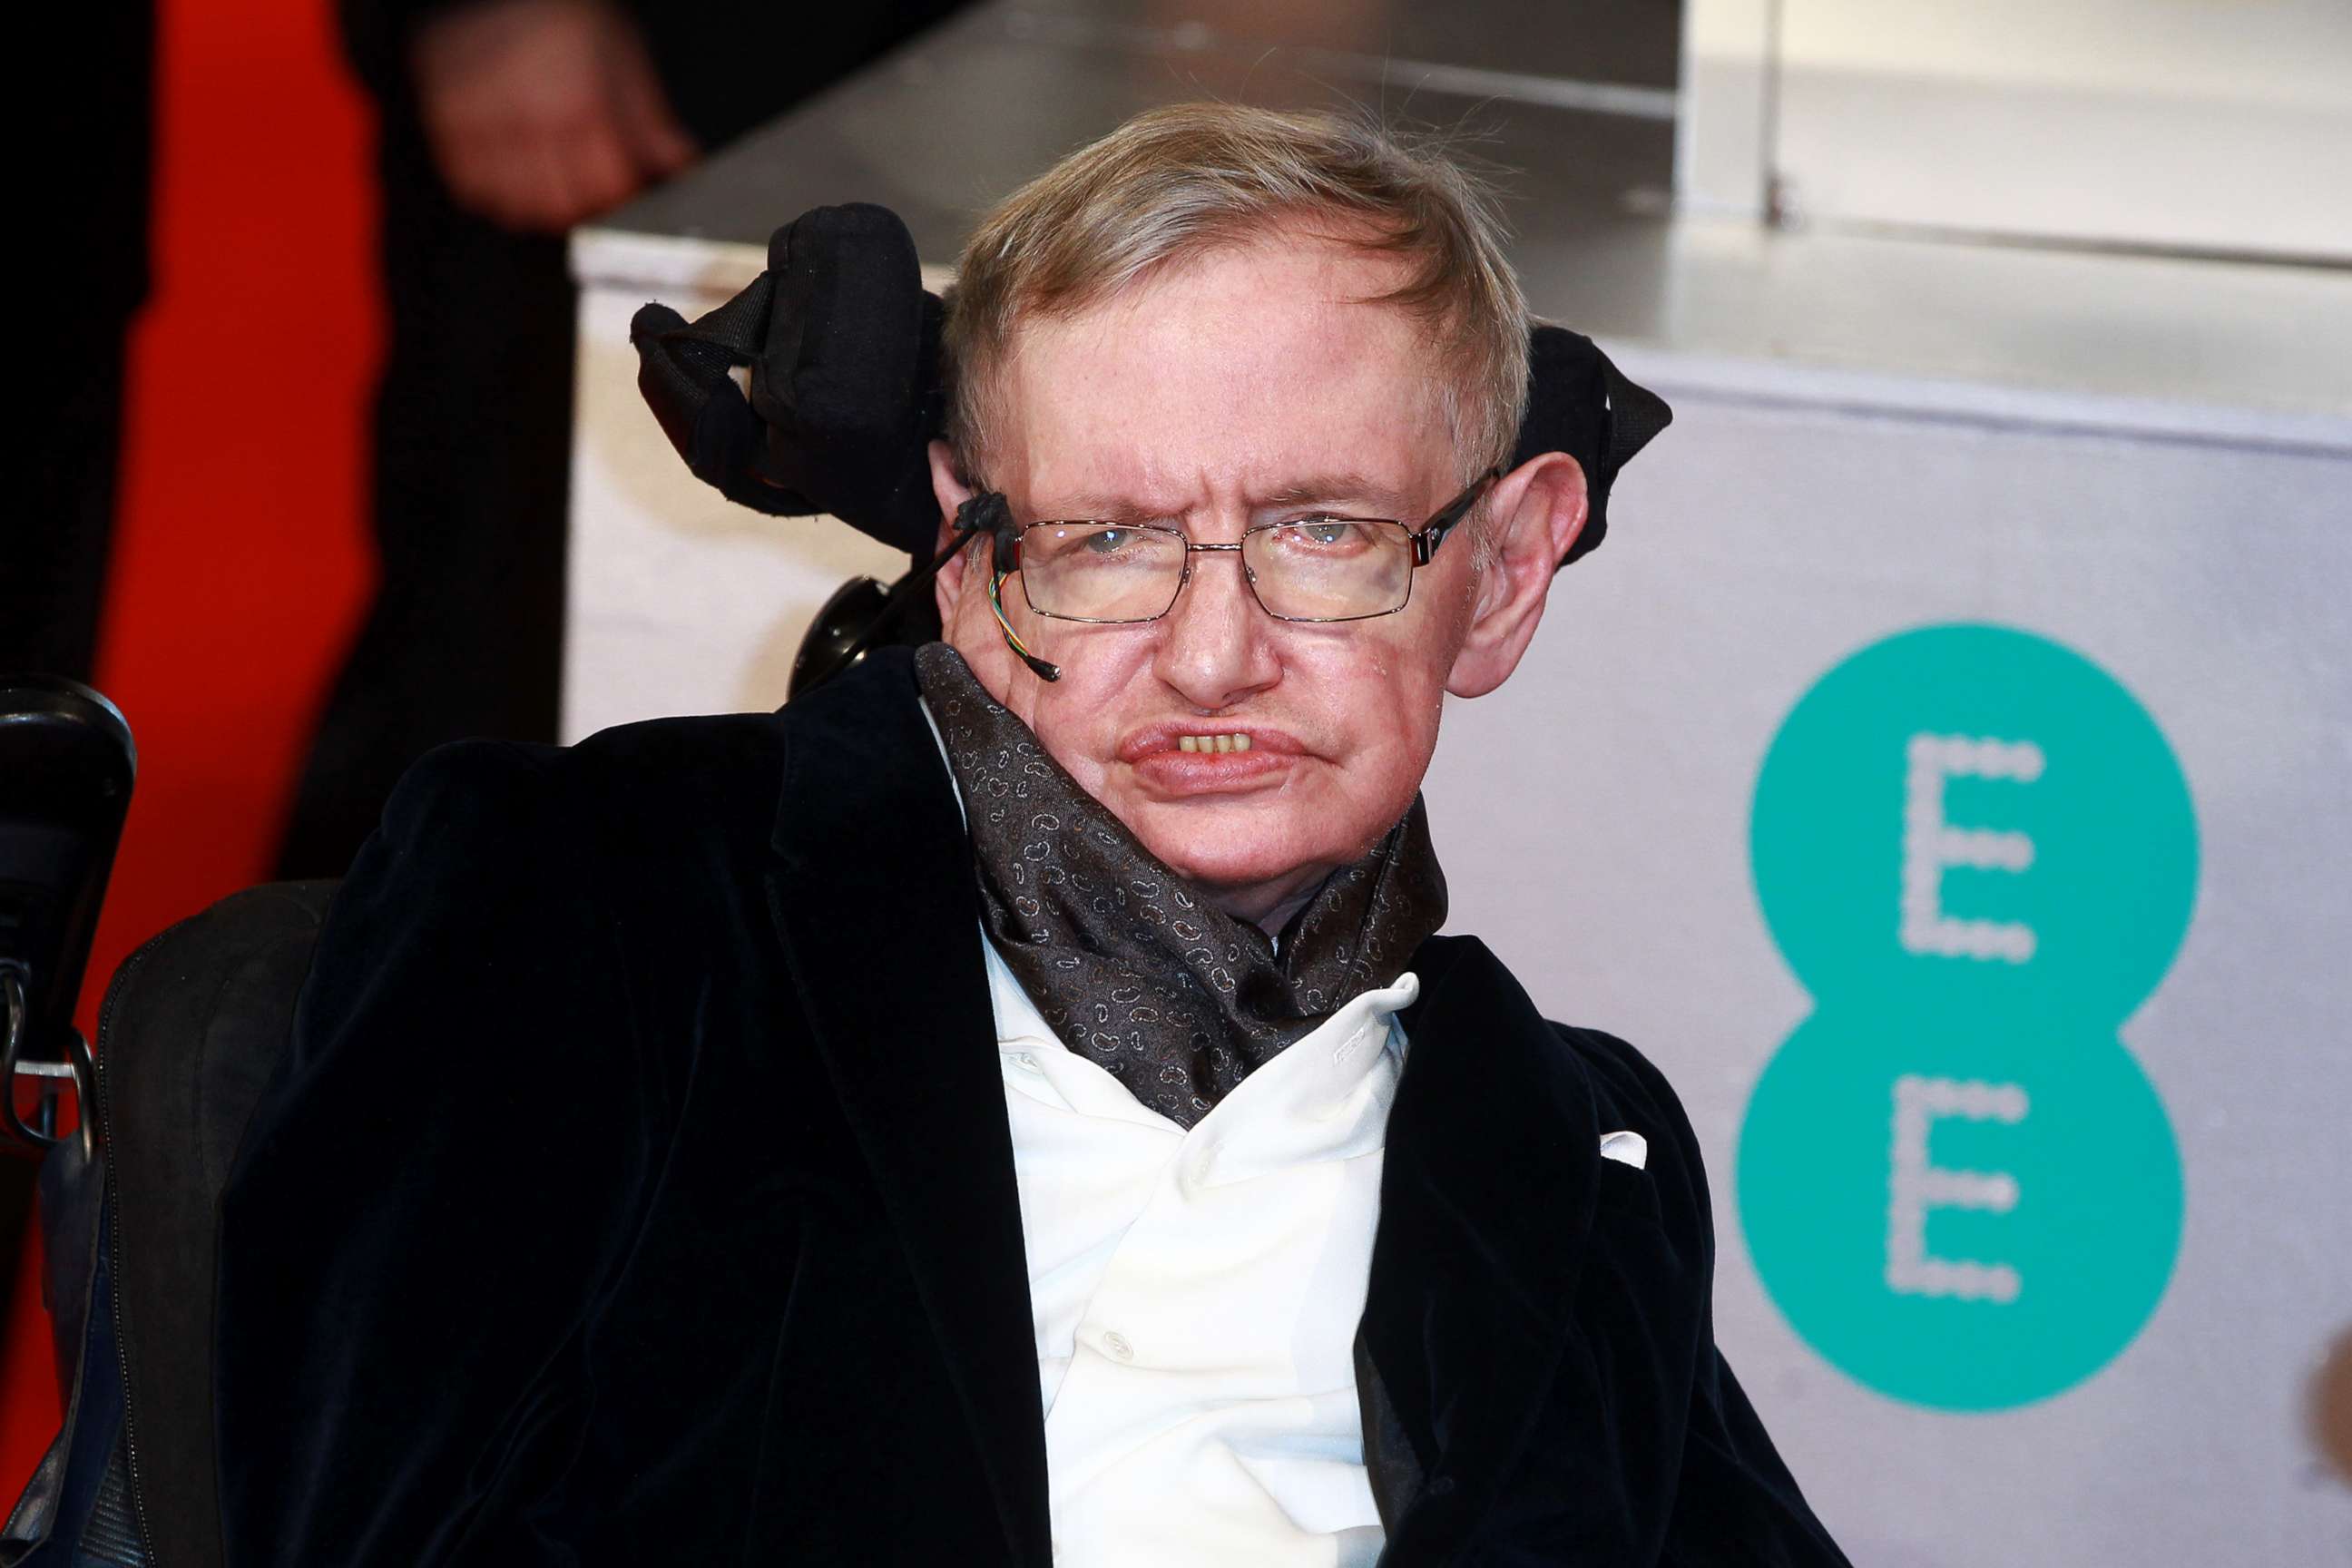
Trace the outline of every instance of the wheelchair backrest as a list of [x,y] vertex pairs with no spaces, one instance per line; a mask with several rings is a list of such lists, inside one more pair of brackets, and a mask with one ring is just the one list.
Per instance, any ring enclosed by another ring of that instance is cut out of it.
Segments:
[[[56,1496],[42,1543],[17,1559],[26,1566],[93,1561],[156,1568],[221,1568],[212,1379],[217,1205],[235,1152],[260,1093],[289,1046],[298,996],[336,883],[323,881],[265,886],[236,894],[165,931],[124,962],[108,986],[98,1038],[100,1165],[88,1171],[67,1169],[52,1187],[103,1180],[102,1202],[60,1202],[55,1211],[98,1231],[86,1252],[49,1237],[53,1253],[92,1258],[81,1279],[51,1281],[52,1310],[65,1323],[87,1318],[70,1363],[80,1368],[54,1474]],[[109,1424],[119,1408],[119,1432],[75,1432],[82,1420]],[[69,1142],[49,1157],[69,1163],[79,1156]],[[71,1295],[96,1309],[76,1313]]]

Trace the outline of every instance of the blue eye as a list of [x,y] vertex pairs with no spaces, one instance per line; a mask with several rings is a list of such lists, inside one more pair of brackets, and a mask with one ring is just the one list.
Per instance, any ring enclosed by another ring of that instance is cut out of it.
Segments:
[[1106,527],[1093,531],[1084,538],[1084,546],[1089,552],[1098,555],[1115,555],[1130,551],[1137,540],[1137,531],[1132,529]]
[[1284,550],[1304,554],[1335,555],[1349,553],[1361,550],[1370,542],[1368,531],[1360,523],[1348,520],[1309,518],[1285,524],[1273,531],[1275,545]]

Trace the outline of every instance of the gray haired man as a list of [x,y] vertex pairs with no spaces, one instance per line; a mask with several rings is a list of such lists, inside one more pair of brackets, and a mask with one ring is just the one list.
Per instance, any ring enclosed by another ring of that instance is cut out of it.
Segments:
[[[1446,896],[1419,794],[1447,701],[1495,690],[1518,664],[1589,513],[1589,475],[1564,451],[1514,461],[1528,375],[1526,311],[1483,197],[1450,163],[1349,121],[1214,106],[1156,111],[1075,154],[989,216],[966,248],[944,322],[955,407],[929,463],[940,521],[942,641],[881,653],[776,715],[636,724],[564,751],[487,744],[436,752],[404,783],[324,936],[291,1061],[258,1112],[225,1205],[221,1435],[232,1563],[1841,1563],[1713,1342],[1707,1193],[1690,1127],[1659,1074],[1622,1041],[1548,1022],[1475,938],[1437,936]],[[415,1102],[412,1050],[425,1040],[480,1067]]]

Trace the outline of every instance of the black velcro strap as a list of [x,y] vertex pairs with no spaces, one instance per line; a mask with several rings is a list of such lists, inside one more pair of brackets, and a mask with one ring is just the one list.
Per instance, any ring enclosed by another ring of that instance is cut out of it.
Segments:
[[[665,434],[695,475],[740,504],[782,516],[831,513],[882,542],[915,554],[928,554],[940,520],[929,477],[928,444],[943,427],[946,400],[939,372],[940,301],[923,290],[913,244],[901,221],[885,209],[863,205],[814,209],[773,233],[768,269],[732,300],[690,324],[668,307],[649,303],[632,320],[631,339],[640,356],[639,387]],[[748,401],[730,372],[749,365],[752,388]]]

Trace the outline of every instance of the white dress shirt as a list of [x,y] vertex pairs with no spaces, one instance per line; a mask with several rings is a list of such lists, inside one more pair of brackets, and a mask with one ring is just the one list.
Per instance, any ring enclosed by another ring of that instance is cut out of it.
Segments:
[[[982,930],[1012,1139],[1045,1423],[1053,1543],[1057,1568],[1146,1568],[1245,1563],[1266,1568],[1370,1568],[1384,1542],[1364,1463],[1352,1346],[1367,1293],[1386,1123],[1407,1042],[1393,1016],[1419,995],[1415,974],[1360,996],[1246,1078],[1189,1131],[1143,1105],[1108,1073],[1060,1043]],[[926,702],[921,709],[947,766],[947,750]]]
[[1013,1138],[1044,1406],[1055,1560],[1066,1565],[1370,1565],[1383,1540],[1365,1468],[1351,1349],[1366,1293],[1387,1117],[1401,1067],[1404,1040],[1391,1016],[1418,995],[1413,974],[1361,996],[1250,1075],[1189,1131],[1143,1105],[1104,1069],[1062,1046],[983,933]]

